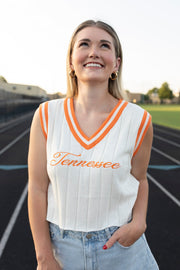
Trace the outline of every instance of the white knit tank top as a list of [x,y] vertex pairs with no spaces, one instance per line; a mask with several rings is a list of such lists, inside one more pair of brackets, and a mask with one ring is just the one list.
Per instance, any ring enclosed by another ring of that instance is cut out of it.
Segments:
[[73,98],[69,99],[62,99],[49,101],[41,104],[39,110],[42,129],[47,141],[47,169],[50,181],[48,191],[48,199],[47,220],[56,224],[63,229],[79,231],[95,231],[103,229],[110,226],[120,226],[128,222],[132,216],[132,211],[137,195],[139,183],[137,179],[131,175],[131,159],[137,152],[142,142],[151,121],[151,116],[144,110],[136,105],[120,100],[104,122],[94,135],[89,138],[83,132],[78,124],[74,111],[73,102]]

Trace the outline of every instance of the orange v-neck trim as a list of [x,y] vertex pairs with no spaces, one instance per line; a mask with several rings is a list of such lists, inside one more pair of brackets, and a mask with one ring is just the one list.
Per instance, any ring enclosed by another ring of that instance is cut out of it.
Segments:
[[89,137],[84,133],[80,127],[75,115],[74,107],[73,103],[73,99],[71,97],[70,102],[71,113],[74,121],[74,122],[79,132],[82,136],[83,137],[88,141],[89,141],[95,137],[103,128],[110,119],[112,116],[114,112],[119,105],[122,101],[123,100],[120,100],[110,113],[103,123],[101,125],[93,135]]
[[[127,106],[128,102],[121,100],[120,100],[102,124],[94,134],[90,137],[87,136],[81,129],[75,115],[73,102],[73,98],[69,99],[67,97],[64,101],[64,110],[66,119],[70,129],[73,135],[78,142],[86,149],[91,149],[105,137],[113,126],[115,125],[126,106]],[[116,115],[112,121],[112,119],[115,113],[116,113]],[[69,109],[68,106],[68,100],[69,102]],[[105,129],[104,130],[104,131],[101,130]],[[94,138],[97,137],[96,139]]]

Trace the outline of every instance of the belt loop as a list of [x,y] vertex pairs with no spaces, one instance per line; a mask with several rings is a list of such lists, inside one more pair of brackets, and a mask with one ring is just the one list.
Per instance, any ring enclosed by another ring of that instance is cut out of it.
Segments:
[[111,236],[110,228],[108,227],[109,228],[105,228],[106,235],[108,238],[108,240]]
[[111,226],[113,227],[109,227],[105,229],[107,237],[110,238],[117,229],[118,231],[119,227],[117,226]]

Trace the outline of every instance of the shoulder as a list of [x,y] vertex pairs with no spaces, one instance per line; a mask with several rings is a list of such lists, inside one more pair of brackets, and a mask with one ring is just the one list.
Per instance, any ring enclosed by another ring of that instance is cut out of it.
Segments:
[[138,105],[134,104],[130,102],[126,102],[126,106],[123,115],[124,113],[124,119],[131,125],[135,127],[135,126],[139,127],[139,124],[140,126],[142,122],[151,121],[151,116],[148,112]]
[[65,99],[66,98],[61,98],[63,99],[55,99],[47,101],[39,105],[48,104],[48,108],[50,106],[51,107],[55,107],[63,104]]
[[127,106],[128,112],[134,114],[134,113],[143,114],[145,110],[143,108],[136,104],[129,102],[127,102]]
[[42,129],[43,132],[46,139],[47,139],[48,130],[49,124],[51,124],[54,120],[55,115],[59,115],[59,110],[63,109],[64,99],[54,99],[56,100],[52,100],[41,103],[39,107],[39,116]]
[[[152,126],[152,122],[151,115],[144,109],[138,105],[132,103],[128,103],[128,107],[131,120],[131,125],[134,130],[136,130],[136,137],[134,149],[133,156],[135,156],[139,149],[143,141],[148,143],[149,146],[149,141],[151,145],[151,143],[153,134],[152,131],[153,130]],[[143,139],[146,138],[146,140]]]
[[39,110],[41,116],[41,114],[45,114],[47,115],[54,110],[58,109],[56,108],[61,108],[63,106],[64,102],[64,98],[62,99],[57,99],[46,101],[44,102],[39,105]]

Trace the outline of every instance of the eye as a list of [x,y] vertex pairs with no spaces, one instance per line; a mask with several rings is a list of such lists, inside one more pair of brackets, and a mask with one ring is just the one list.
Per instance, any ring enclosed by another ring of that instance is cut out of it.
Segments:
[[88,46],[88,43],[87,42],[82,42],[79,44],[79,48],[80,47],[86,46],[84,47]]
[[107,43],[103,43],[101,46],[101,47],[110,49],[110,45]]

